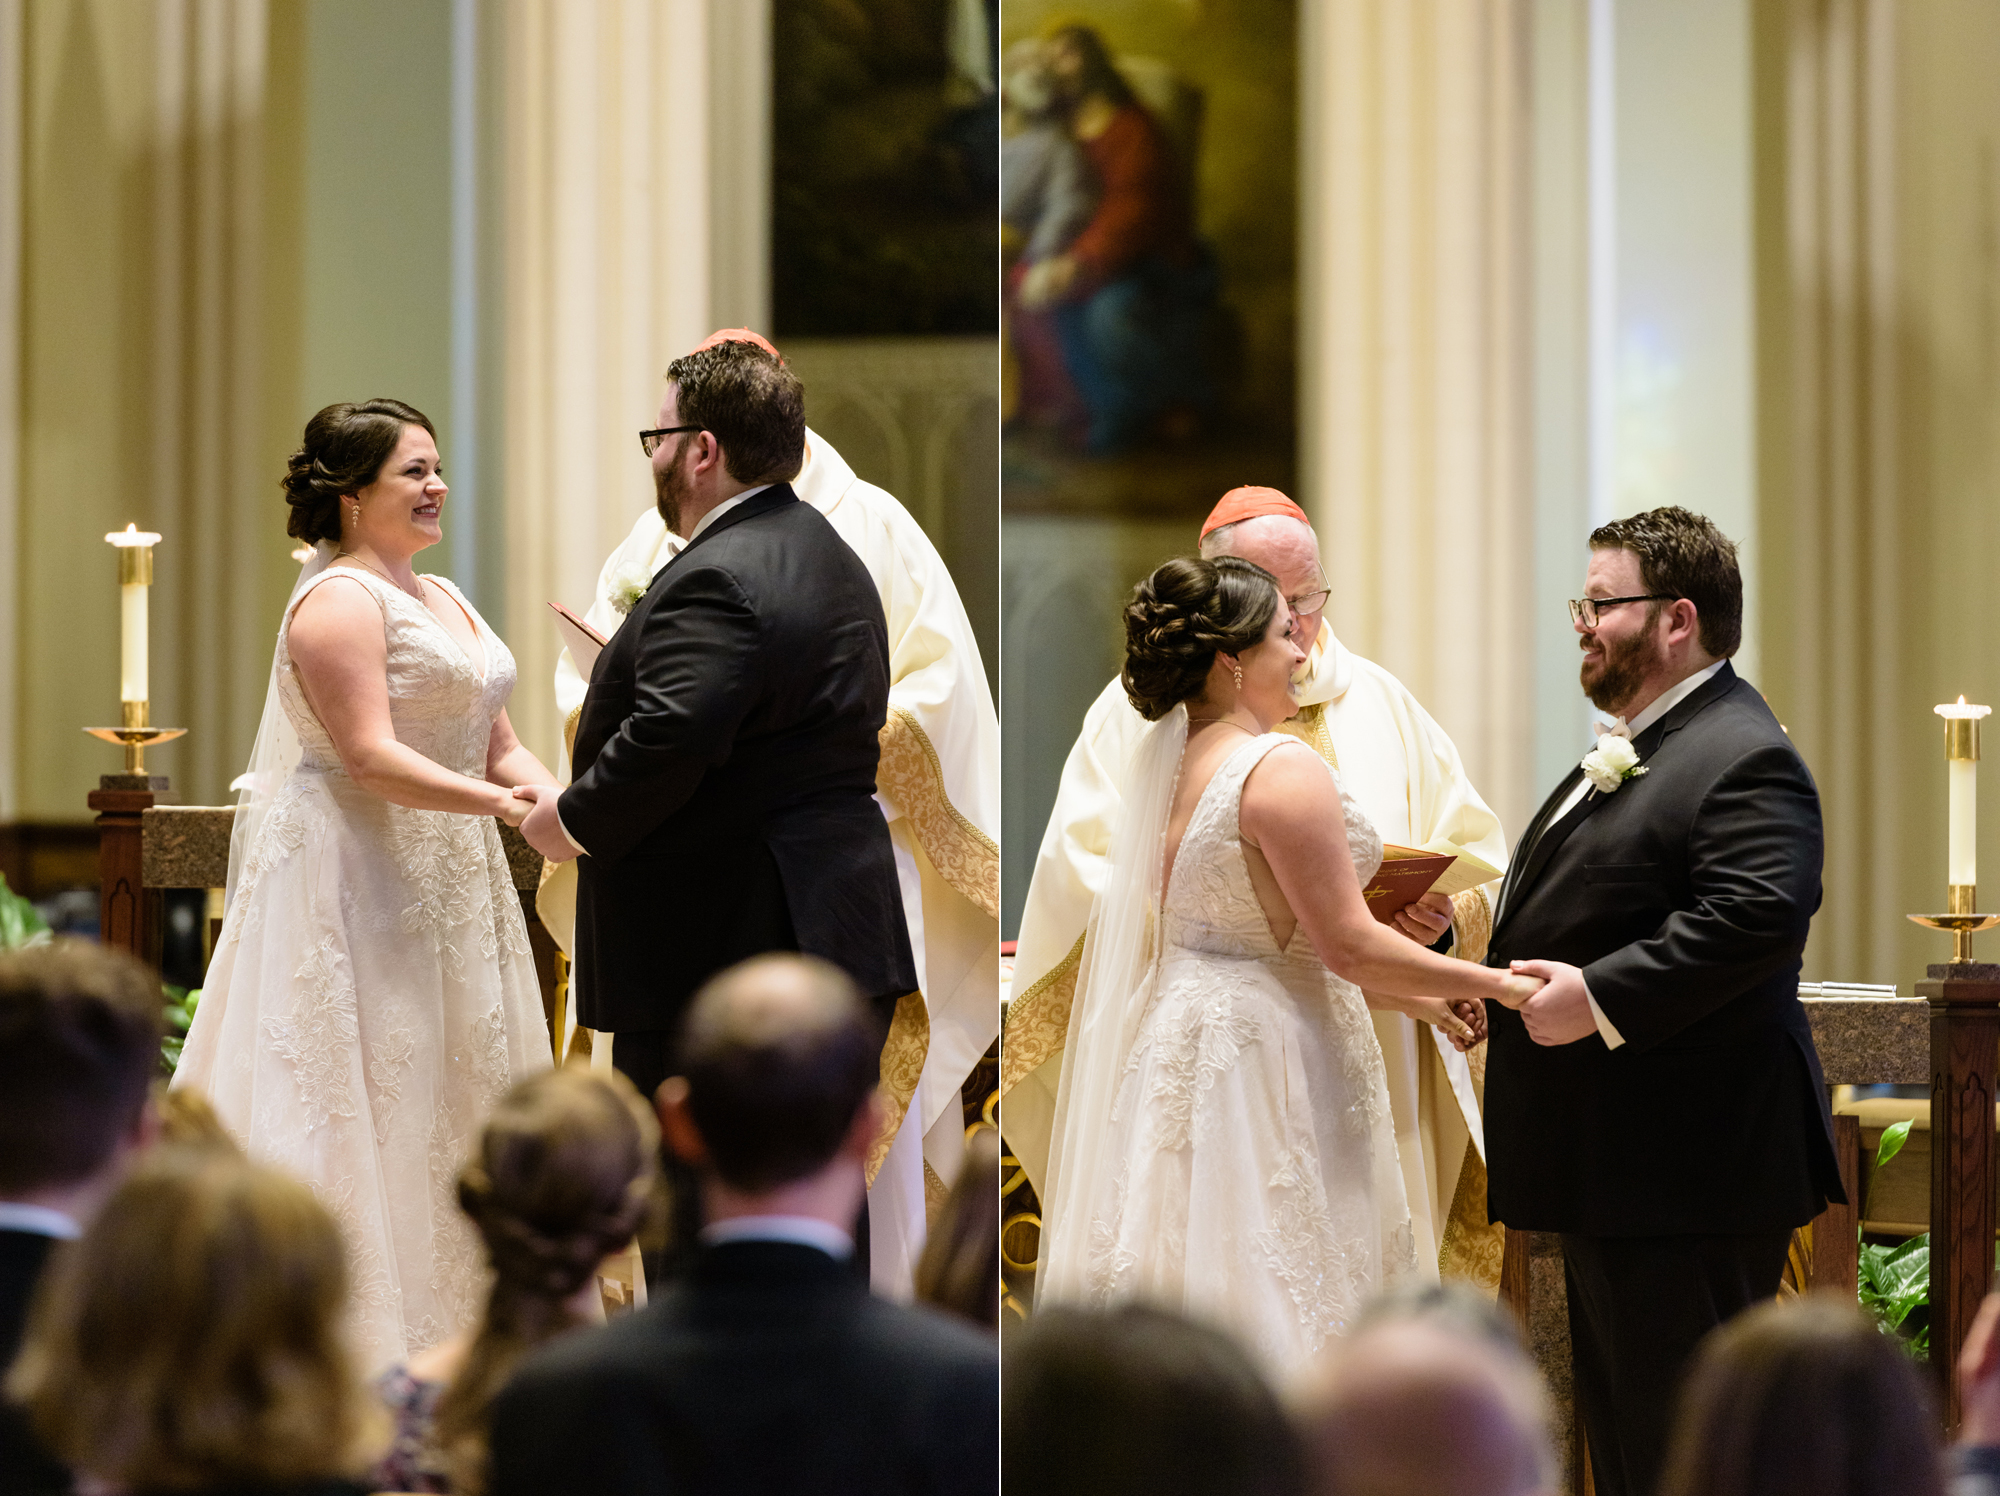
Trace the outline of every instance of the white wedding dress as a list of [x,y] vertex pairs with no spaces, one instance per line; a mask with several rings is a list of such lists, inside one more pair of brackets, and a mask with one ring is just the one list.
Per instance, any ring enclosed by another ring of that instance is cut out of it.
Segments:
[[[1188,1313],[1236,1334],[1275,1377],[1297,1370],[1373,1296],[1420,1273],[1390,1113],[1382,1057],[1362,993],[1323,966],[1301,927],[1281,950],[1249,877],[1238,824],[1245,778],[1267,752],[1298,740],[1271,733],[1243,744],[1217,769],[1191,816],[1161,906],[1157,959],[1141,980],[1125,1061],[1100,1094],[1111,1097],[1108,1117],[1067,1116],[1065,1129],[1080,1129],[1093,1158],[1066,1162],[1064,1178],[1088,1181],[1058,1197],[1043,1258],[1042,1295],[1099,1304],[1137,1298]],[[1352,797],[1343,796],[1348,846],[1363,884],[1380,867],[1382,840]]]
[[548,1034],[522,912],[492,818],[398,807],[354,784],[306,700],[285,644],[296,601],[332,575],[357,579],[383,608],[391,718],[399,742],[470,778],[483,778],[490,730],[516,682],[512,654],[450,583],[431,577],[467,610],[484,653],[485,672],[423,604],[373,574],[343,567],[308,579],[294,597],[277,642],[276,691],[303,755],[276,789],[244,859],[174,1083],[205,1092],[227,1128],[255,1156],[308,1181],[339,1221],[349,1248],[355,1350],[378,1370],[452,1335],[476,1318],[485,1286],[483,1252],[457,1204],[455,1181],[492,1104],[513,1082],[551,1066]]

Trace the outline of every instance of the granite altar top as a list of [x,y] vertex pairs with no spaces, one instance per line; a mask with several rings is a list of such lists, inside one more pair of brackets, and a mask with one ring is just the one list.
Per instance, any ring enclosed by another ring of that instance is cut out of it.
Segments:
[[1811,1024],[1813,1039],[1827,1084],[1928,1084],[1931,1080],[1930,1051],[1930,1004],[1922,998],[1843,998],[1804,997],[1800,1000]]

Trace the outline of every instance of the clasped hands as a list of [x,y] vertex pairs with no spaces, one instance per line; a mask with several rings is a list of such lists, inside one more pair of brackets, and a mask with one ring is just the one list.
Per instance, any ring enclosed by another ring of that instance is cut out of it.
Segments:
[[510,804],[502,818],[520,830],[525,840],[550,862],[559,863],[573,859],[579,854],[561,827],[556,810],[560,789],[552,785],[522,785],[514,787]]
[[[1597,1031],[1580,968],[1564,963],[1534,960],[1510,962],[1510,976],[1498,1000],[1520,1014],[1532,1040],[1544,1046],[1566,1045],[1588,1037]],[[1412,1014],[1438,1025],[1462,1053],[1487,1037],[1483,1003],[1423,998],[1415,1000],[1423,1009]],[[1411,939],[1427,946],[1436,942],[1450,926],[1453,911],[1448,897],[1428,893],[1393,916],[1395,927]],[[1433,1006],[1443,1009],[1472,1031],[1466,1035],[1430,1011]]]

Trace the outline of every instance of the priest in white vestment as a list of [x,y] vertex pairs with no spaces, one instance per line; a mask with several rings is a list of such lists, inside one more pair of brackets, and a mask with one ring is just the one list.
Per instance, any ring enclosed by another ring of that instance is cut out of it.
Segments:
[[[1317,539],[1303,510],[1274,489],[1242,488],[1225,495],[1202,529],[1202,554],[1236,554],[1266,567],[1317,629],[1298,692],[1299,714],[1279,729],[1301,737],[1339,771],[1344,792],[1356,796],[1387,842],[1415,847],[1441,838],[1504,871],[1507,847],[1499,820],[1470,783],[1453,742],[1394,675],[1345,649],[1319,614],[1326,602]],[[1001,1081],[1004,1136],[1039,1191],[1049,1153],[1064,1043],[1091,904],[1104,887],[1128,758],[1146,727],[1115,677],[1090,707],[1064,768],[1022,913],[1003,1046]],[[1419,1251],[1450,1274],[1498,1287],[1500,1233],[1485,1222],[1483,1143],[1478,1085],[1483,1079],[1483,1047],[1469,1061],[1430,1029],[1397,1012],[1372,1013],[1385,1062],[1396,1135]],[[1449,953],[1466,960],[1484,957],[1498,881],[1453,896]]]
[[[950,573],[925,532],[893,496],[858,477],[826,440],[808,429],[804,467],[791,484],[800,500],[815,507],[864,562],[880,594],[887,622],[891,674],[889,718],[882,732],[876,792],[894,845],[921,996],[904,999],[884,1051],[882,1085],[896,1131],[874,1158],[869,1210],[871,1277],[875,1290],[907,1300],[928,1214],[957,1175],[964,1151],[960,1089],[998,1032],[998,722],[978,646]],[[650,508],[604,565],[586,622],[607,637],[617,628],[634,586],[640,592],[683,543]],[[571,950],[575,922],[575,863],[550,865],[538,896],[537,910],[558,945]],[[554,688],[565,725],[560,777],[569,776],[568,750],[587,685],[566,648],[558,661]],[[737,328],[710,338],[753,341],[776,353],[757,335]],[[608,1045],[592,1057],[608,1064]]]

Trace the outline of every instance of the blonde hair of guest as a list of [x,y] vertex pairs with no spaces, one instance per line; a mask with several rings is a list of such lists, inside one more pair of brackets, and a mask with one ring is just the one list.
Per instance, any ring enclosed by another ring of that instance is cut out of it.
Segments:
[[385,1418],[350,1362],[341,1327],[350,1284],[337,1224],[302,1182],[219,1149],[167,1147],[152,1153],[115,1192],[76,1245],[53,1258],[6,1386],[51,1451],[80,1472],[134,1490],[293,1483],[360,1473],[387,1433]]
[[456,1496],[481,1496],[487,1485],[489,1408],[522,1357],[541,1343],[589,1321],[572,1303],[609,1254],[628,1243],[658,1199],[658,1122],[623,1074],[569,1068],[542,1073],[517,1085],[498,1103],[482,1134],[478,1153],[459,1174],[458,1200],[485,1240],[495,1276],[485,1314],[459,1369],[440,1396],[435,1417],[435,1444],[444,1456]]
[[955,1313],[987,1329],[997,1329],[1000,1291],[999,1134],[983,1126],[970,1137],[959,1176],[942,1207],[936,1224],[930,1232],[915,1272],[916,1298]]

